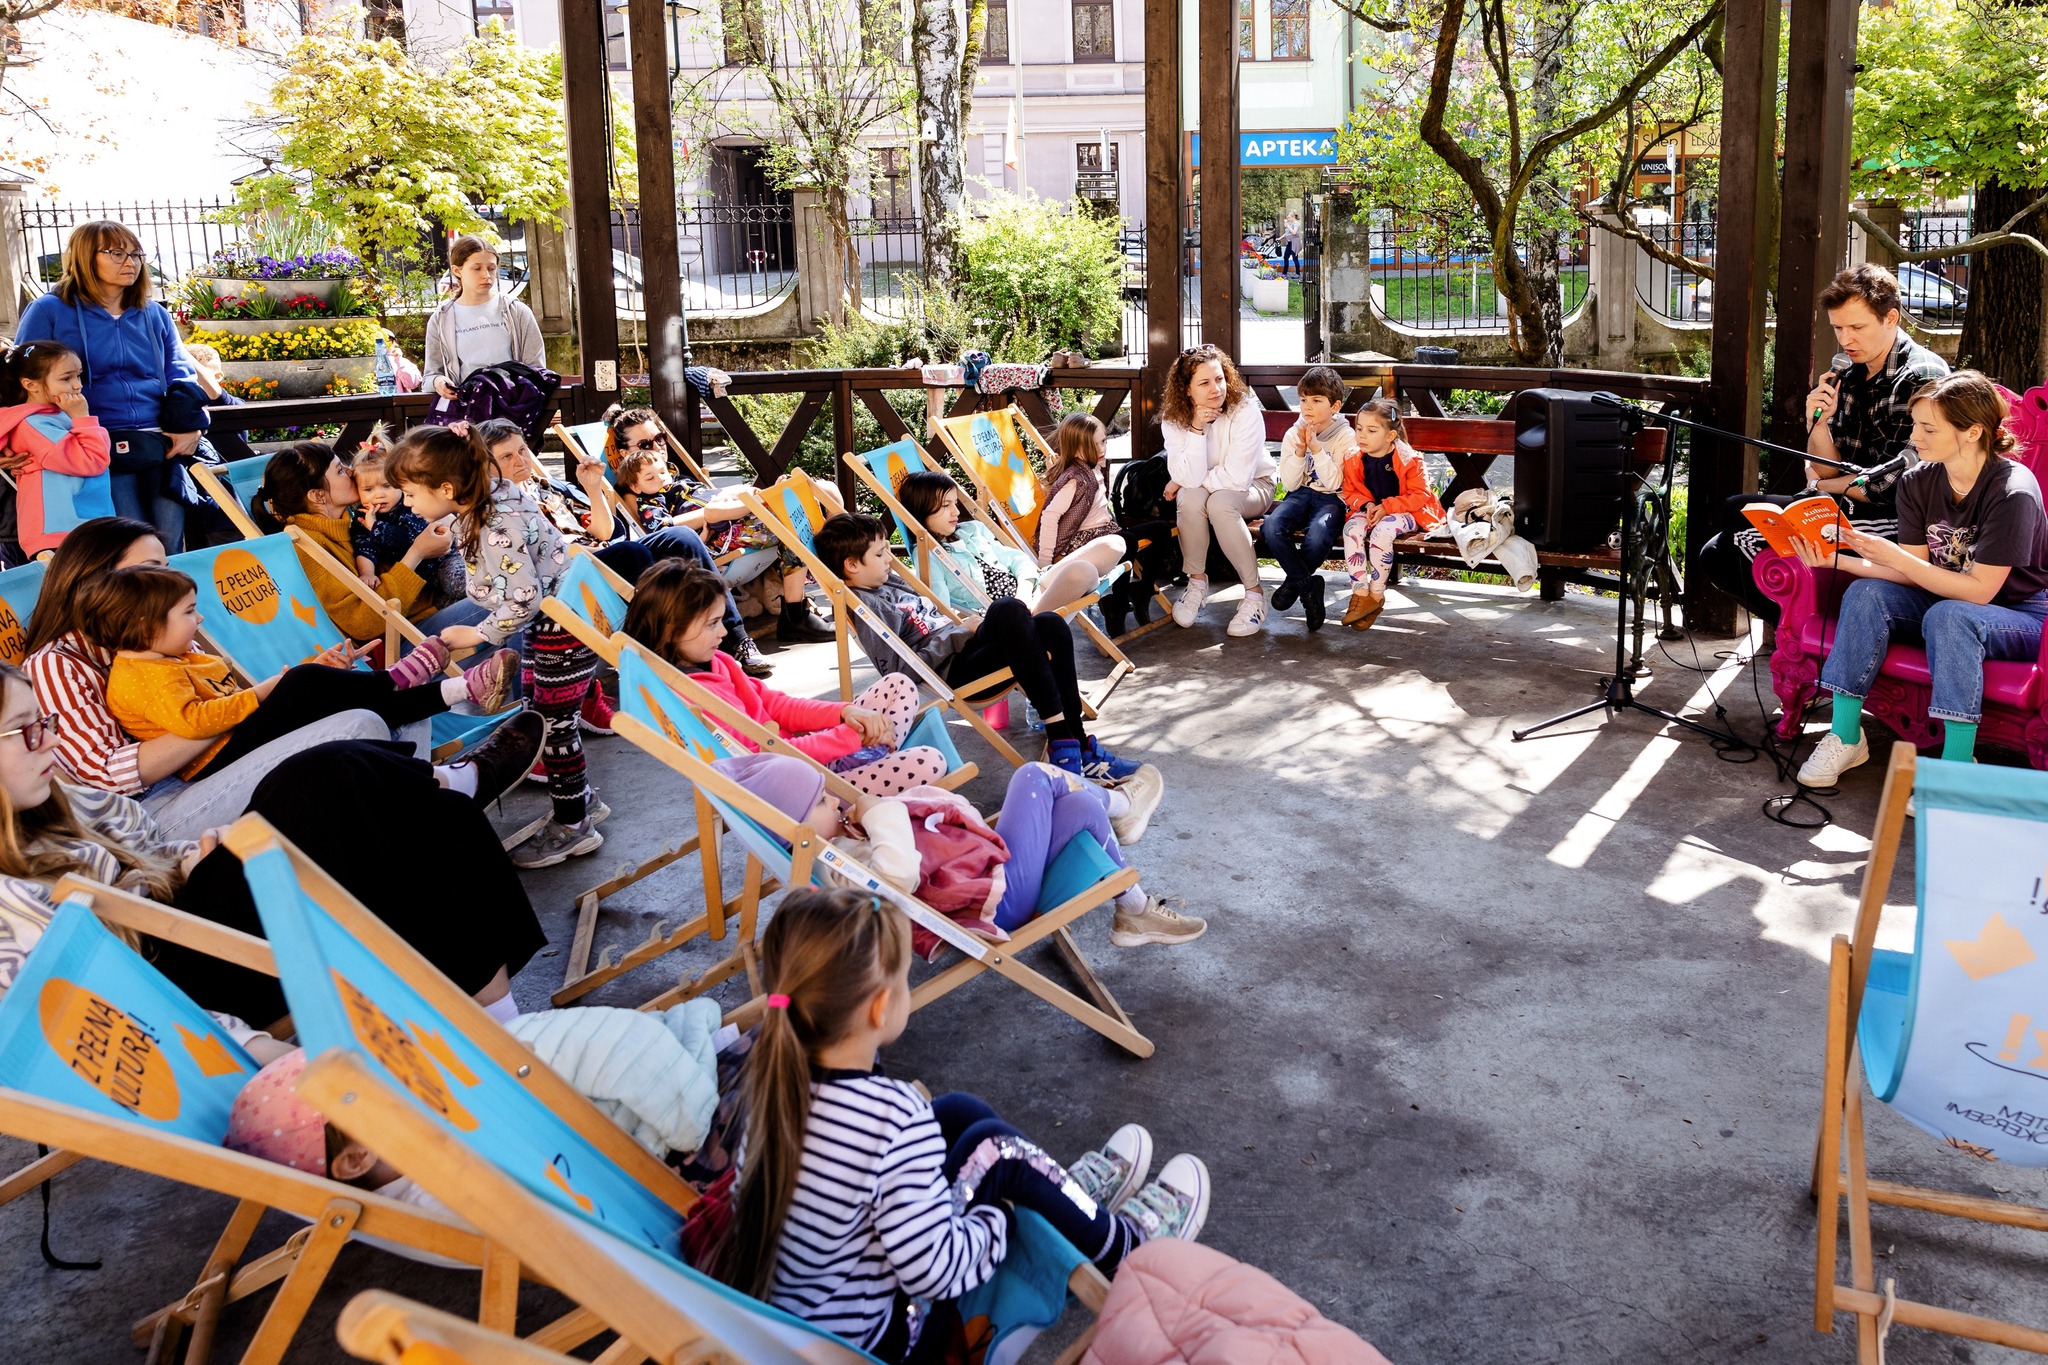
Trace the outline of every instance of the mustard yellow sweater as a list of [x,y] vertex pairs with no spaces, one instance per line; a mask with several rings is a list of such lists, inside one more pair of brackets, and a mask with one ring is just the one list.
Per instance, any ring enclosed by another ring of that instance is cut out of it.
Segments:
[[193,739],[219,737],[204,753],[181,771],[180,776],[190,780],[226,745],[230,732],[256,710],[261,701],[254,691],[242,687],[222,658],[195,651],[180,657],[146,657],[119,652],[112,662],[107,685],[107,706],[125,731],[142,742],[167,734]]

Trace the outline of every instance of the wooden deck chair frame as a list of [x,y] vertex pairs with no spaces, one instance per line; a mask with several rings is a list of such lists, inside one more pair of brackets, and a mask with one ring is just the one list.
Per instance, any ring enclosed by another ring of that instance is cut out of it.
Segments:
[[[789,818],[685,748],[624,711],[615,718],[617,732],[691,782],[693,786],[750,819],[790,848],[787,886],[809,885],[819,866],[898,905],[912,920],[961,953],[961,959],[918,982],[912,989],[911,1008],[913,1012],[989,972],[1005,978],[1137,1056],[1149,1057],[1155,1048],[1136,1028],[1073,940],[1069,926],[1082,915],[1105,904],[1139,881],[1135,869],[1123,868],[1021,926],[1006,943],[992,943],[969,933],[913,896],[898,891],[804,825]],[[1092,999],[1085,1001],[1018,960],[1019,953],[1048,937]],[[748,896],[756,899],[764,893],[754,885],[759,858],[750,858]],[[758,996],[733,1017],[749,1021],[761,1004]]]
[[[937,699],[926,707],[944,706],[962,717],[1013,766],[1022,766],[1027,760],[1002,734],[994,729],[967,698],[1016,686],[1007,668],[958,686],[946,682],[857,598],[838,572],[829,569],[770,505],[766,495],[777,495],[784,487],[792,487],[822,524],[825,506],[841,511],[835,496],[800,471],[786,476],[766,490],[740,488],[740,498],[809,569],[832,605],[841,699],[853,700],[850,645],[853,621],[860,620],[884,640],[911,672]],[[898,571],[914,589],[937,604],[936,594],[905,564],[899,562]],[[958,614],[939,604],[948,617],[957,621]]]
[[[223,1308],[275,1284],[279,1288],[246,1351],[241,1365],[269,1365],[281,1361],[342,1247],[355,1232],[476,1266],[483,1270],[479,1322],[506,1333],[514,1327],[521,1270],[518,1262],[466,1224],[318,1175],[20,1092],[0,1090],[0,1132],[52,1148],[49,1154],[0,1183],[0,1202],[16,1197],[81,1159],[91,1158],[239,1200],[192,1289],[176,1302],[141,1318],[133,1325],[133,1339],[156,1359],[173,1360],[180,1337],[186,1339],[186,1361],[205,1360]],[[81,900],[106,925],[170,941],[267,975],[278,974],[269,945],[262,939],[76,876],[66,876],[53,888],[56,901]],[[266,1209],[296,1215],[309,1223],[273,1252],[244,1261],[244,1254]]]
[[[1889,1280],[1881,1291],[1875,1275],[1870,1205],[1884,1204],[2006,1226],[2048,1232],[2048,1208],[1868,1178],[1863,1113],[1864,1072],[1856,1043],[1858,1020],[1887,891],[1891,880],[1914,781],[1915,751],[1903,740],[1892,748],[1852,937],[1837,934],[1831,943],[1821,1124],[1813,1172],[1813,1191],[1818,1200],[1814,1324],[1819,1332],[1832,1333],[1835,1313],[1855,1313],[1860,1363],[1873,1365],[1882,1360],[1881,1320],[2048,1355],[2048,1331],[1896,1297]],[[1846,1197],[1852,1283],[1837,1283],[1839,1210]]]
[[[624,506],[623,501],[608,477],[603,486],[603,494],[614,515],[627,528],[634,539],[645,534],[643,526]],[[691,477],[708,486],[715,486],[699,464],[690,458],[664,424],[660,423],[661,429],[673,452],[679,455]],[[573,460],[579,454],[589,454],[557,414],[551,421],[553,431]],[[735,549],[714,556],[714,562],[721,567],[747,552],[742,549]],[[595,457],[602,461],[602,454]]]
[[[587,1306],[618,1339],[597,1359],[603,1365],[635,1365],[644,1359],[679,1365],[857,1365],[875,1358],[814,1328],[805,1328],[801,1348],[764,1305],[759,1326],[744,1309],[738,1325],[756,1339],[743,1345],[721,1339],[710,1325],[699,1322],[640,1273],[643,1267],[675,1274],[624,1242],[616,1242],[538,1197],[490,1163],[477,1160],[455,1137],[439,1129],[353,1056],[333,1052],[310,1063],[299,1087],[308,1099],[334,1113],[343,1129],[375,1134],[380,1153],[442,1201],[470,1217],[568,1295]],[[345,1347],[368,1360],[407,1360],[391,1352],[404,1341],[427,1340],[480,1352],[458,1357],[469,1365],[557,1365],[549,1356],[530,1354],[542,1337],[527,1340],[528,1354],[482,1354],[484,1348],[508,1353],[521,1347],[503,1335],[485,1335],[453,1318],[374,1290],[351,1301],[337,1329]],[[1110,1283],[1086,1261],[1069,1276],[1068,1289],[1090,1313],[1100,1312]],[[1079,1357],[1070,1349],[1061,1365]]]
[[[989,597],[904,507],[895,494],[858,453],[848,452],[841,459],[880,500],[907,535],[914,537],[921,585],[927,588],[934,578],[930,566],[933,558],[986,605]],[[1100,593],[1090,593],[1055,610],[1062,618],[1078,621],[1099,652],[1113,661],[1112,671],[1092,698],[1084,694],[1084,718],[1093,719],[1123,679],[1139,670],[1108,635],[1085,612],[1100,602]],[[965,513],[1007,541],[1008,535],[987,514],[974,497],[965,498]],[[936,469],[926,456],[926,464]]]
[[245,539],[255,539],[264,534],[229,486],[220,476],[213,467],[202,461],[193,461],[187,467],[204,490]]
[[[702,796],[696,797],[697,832],[581,893],[576,899],[578,920],[566,961],[564,983],[550,998],[558,1008],[705,933],[723,941],[728,919],[739,917],[744,898],[725,895],[719,857],[719,818]],[[544,599],[541,610],[614,669],[623,650],[635,649],[688,706],[728,733],[738,735],[762,751],[786,754],[818,767],[833,794],[850,803],[860,795],[844,778],[789,744],[771,724],[765,726],[621,633],[603,634],[589,620],[602,612],[579,613],[557,598]],[[704,913],[671,928],[666,919],[658,921],[642,943],[613,956],[608,949],[594,968],[589,964],[602,901],[692,854],[698,854],[704,889]],[[743,969],[755,978],[749,914],[734,955],[651,999],[642,1008],[661,1009],[703,993]],[[585,554],[593,570],[625,601],[632,601],[633,587],[583,547],[571,547],[571,554]],[[979,775],[976,765],[968,763],[948,774],[939,785],[955,790]]]

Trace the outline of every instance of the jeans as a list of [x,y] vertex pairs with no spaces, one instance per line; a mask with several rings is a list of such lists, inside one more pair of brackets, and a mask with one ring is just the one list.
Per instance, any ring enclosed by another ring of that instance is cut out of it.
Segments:
[[995,922],[1007,932],[1019,928],[1036,916],[1045,873],[1071,839],[1084,832],[1093,835],[1118,867],[1127,866],[1108,821],[1108,794],[1101,788],[1046,764],[1028,763],[1014,772],[994,828],[1010,851],[1004,894],[995,910]]
[[[1340,539],[1347,510],[1340,496],[1308,489],[1293,490],[1265,516],[1261,534],[1266,549],[1278,562],[1287,581],[1298,586],[1316,573]],[[1295,548],[1295,536],[1301,536],[1300,549]]]
[[1889,646],[1896,637],[1919,635],[1925,645],[1931,681],[1930,718],[1974,724],[1981,720],[1984,661],[1989,660],[2031,660],[2037,656],[2048,611],[2048,591],[2011,606],[1973,604],[1940,596],[1920,588],[1878,579],[1858,578],[1847,587],[1820,683],[1830,691],[1861,699],[1868,696]]
[[153,524],[169,555],[182,553],[187,505],[178,499],[166,496],[163,491],[165,472],[161,467],[135,472],[109,472],[110,492],[116,514]]

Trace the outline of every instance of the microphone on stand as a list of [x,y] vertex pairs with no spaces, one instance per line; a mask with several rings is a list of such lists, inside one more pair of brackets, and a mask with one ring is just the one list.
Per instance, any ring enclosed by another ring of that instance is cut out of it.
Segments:
[[1908,468],[1919,461],[1916,451],[1908,450],[1879,465],[1865,469],[1852,481],[1851,487],[1866,485],[1874,479],[1880,479]]

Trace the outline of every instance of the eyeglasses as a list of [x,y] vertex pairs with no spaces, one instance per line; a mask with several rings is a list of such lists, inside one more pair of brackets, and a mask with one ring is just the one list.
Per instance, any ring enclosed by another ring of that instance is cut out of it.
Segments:
[[148,260],[147,254],[141,251],[123,251],[116,249],[102,248],[98,254],[112,257],[117,260],[140,266],[146,264]]
[[20,734],[25,748],[32,752],[41,748],[45,740],[55,732],[60,718],[55,714],[45,714],[22,726],[0,731],[0,739]]

